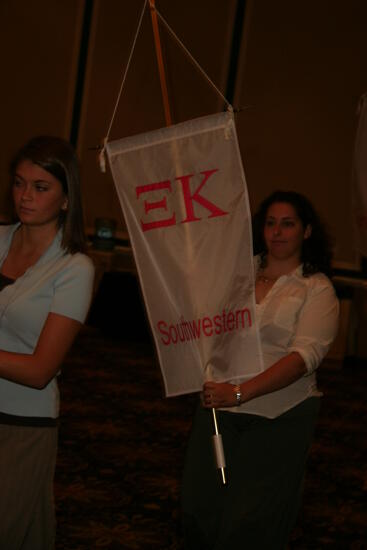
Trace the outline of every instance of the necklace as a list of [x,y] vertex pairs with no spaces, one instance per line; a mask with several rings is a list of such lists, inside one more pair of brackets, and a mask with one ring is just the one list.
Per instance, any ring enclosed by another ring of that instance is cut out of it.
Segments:
[[263,283],[267,284],[270,283],[274,283],[277,279],[279,277],[269,277],[265,276],[261,271],[257,274],[256,280]]

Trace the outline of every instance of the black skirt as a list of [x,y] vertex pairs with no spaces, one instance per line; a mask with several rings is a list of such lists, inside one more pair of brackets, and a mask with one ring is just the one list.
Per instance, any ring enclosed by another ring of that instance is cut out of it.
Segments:
[[198,407],[189,441],[183,478],[182,495],[183,528],[186,550],[223,550],[236,548],[250,550],[284,550],[297,517],[301,501],[303,479],[306,460],[312,440],[321,400],[317,397],[311,397],[275,419],[270,419],[255,415],[217,411],[219,431],[222,435],[226,464],[227,485],[223,486],[215,463],[212,441],[213,432],[211,411]]

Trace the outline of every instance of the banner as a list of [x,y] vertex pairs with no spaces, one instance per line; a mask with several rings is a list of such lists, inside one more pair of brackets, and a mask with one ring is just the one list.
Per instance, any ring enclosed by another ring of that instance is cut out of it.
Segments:
[[240,156],[233,116],[228,112],[197,119],[144,134],[108,143],[107,151],[114,180],[125,218],[135,258],[148,316],[158,354],[167,396],[200,391],[205,380],[223,381],[244,379],[255,375],[263,370],[260,343],[255,320],[254,280],[250,215],[245,178]]
[[353,187],[352,192],[353,212],[353,216],[356,232],[356,248],[362,255],[367,257],[367,94],[364,94],[360,100],[358,108],[359,119],[355,143],[353,167]]

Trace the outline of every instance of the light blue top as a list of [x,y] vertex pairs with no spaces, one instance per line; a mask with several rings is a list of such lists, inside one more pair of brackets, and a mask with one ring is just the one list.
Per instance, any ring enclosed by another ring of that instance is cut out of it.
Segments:
[[[12,284],[5,287],[0,293],[0,350],[28,354],[32,354],[48,315],[51,312],[66,316],[81,322],[85,320],[91,301],[94,273],[93,263],[86,255],[79,253],[74,254],[66,253],[61,247],[62,233],[61,229],[50,246],[37,262]],[[35,389],[0,378],[0,411],[9,414],[23,416],[56,418],[59,413],[59,393],[55,376],[44,389]],[[14,234],[20,224],[0,227],[0,267],[6,257]]]

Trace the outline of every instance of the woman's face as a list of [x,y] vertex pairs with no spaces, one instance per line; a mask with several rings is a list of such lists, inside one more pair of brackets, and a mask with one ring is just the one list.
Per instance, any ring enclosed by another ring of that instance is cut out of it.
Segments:
[[16,212],[19,219],[23,224],[32,226],[43,225],[57,225],[62,210],[66,210],[68,201],[61,184],[59,180],[42,168],[29,160],[23,160],[17,165],[13,186],[13,198]]
[[268,254],[269,255],[279,260],[288,260],[293,259],[298,261],[300,260],[303,241],[311,235],[311,226],[304,228],[301,220],[291,204],[281,203],[273,203],[268,209],[265,220],[264,231],[264,238]]

